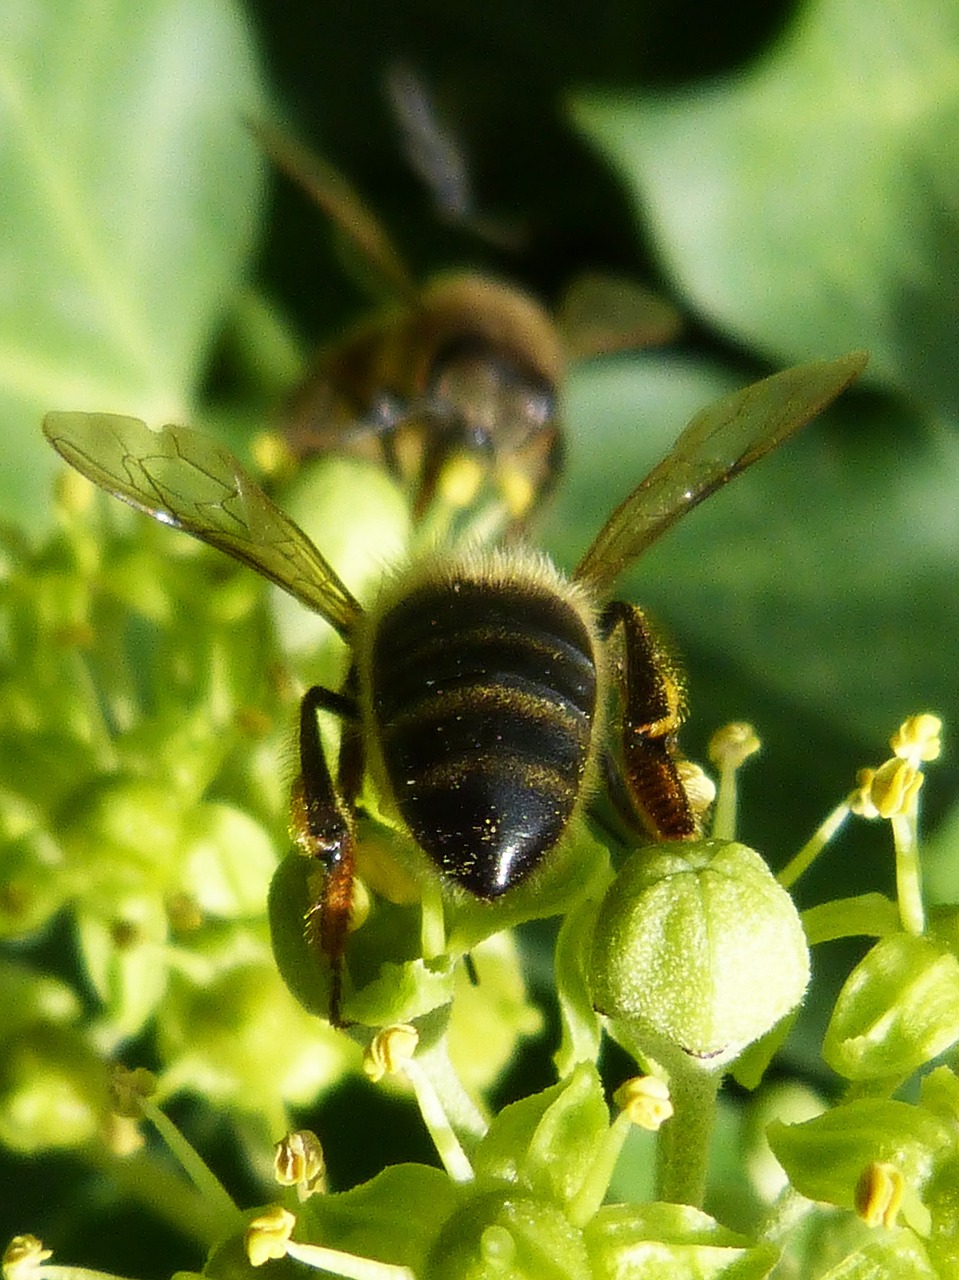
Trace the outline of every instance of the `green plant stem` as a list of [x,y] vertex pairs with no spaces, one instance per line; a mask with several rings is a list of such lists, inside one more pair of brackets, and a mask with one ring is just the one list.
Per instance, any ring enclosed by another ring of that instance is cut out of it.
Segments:
[[922,897],[917,824],[917,815],[914,806],[908,814],[894,816],[891,820],[896,856],[896,879],[899,910],[904,931],[920,936],[925,930],[925,915]]
[[412,1271],[407,1267],[364,1258],[337,1250],[315,1245],[301,1245],[292,1241],[287,1246],[288,1256],[308,1266],[351,1280],[416,1280]]
[[722,1071],[706,1069],[678,1060],[678,1055],[670,1065],[669,1085],[674,1114],[659,1130],[657,1149],[657,1198],[664,1201],[702,1207],[705,1195],[709,1151],[715,1120],[718,1090],[722,1079]]
[[631,1120],[625,1112],[621,1112],[612,1122],[602,1142],[596,1148],[591,1166],[579,1190],[567,1207],[567,1215],[572,1223],[581,1228],[585,1226],[601,1207],[613,1175],[615,1167],[632,1126]]
[[721,768],[716,798],[714,803],[711,836],[716,839],[735,840],[737,815],[737,766],[727,766]]
[[430,1045],[421,1045],[415,1058],[422,1073],[429,1079],[449,1121],[459,1140],[469,1150],[484,1136],[488,1128],[488,1118],[478,1107],[466,1090],[449,1056],[447,1038],[442,1034]]
[[472,1166],[456,1134],[430,1078],[414,1059],[405,1064],[404,1071],[414,1090],[422,1118],[432,1138],[438,1154],[449,1176],[456,1182],[470,1182],[474,1176]]
[[146,1207],[186,1237],[195,1240],[203,1249],[210,1249],[226,1232],[227,1226],[217,1206],[212,1204],[175,1170],[160,1163],[150,1151],[145,1149],[119,1159],[100,1147],[87,1153],[91,1162],[125,1194]]
[[844,801],[829,815],[806,843],[776,877],[779,884],[788,890],[810,866],[841,827],[850,813],[849,804]]
[[229,1194],[207,1165],[164,1112],[147,1098],[141,1098],[140,1104],[143,1114],[155,1127],[170,1151],[179,1162],[197,1190],[220,1220],[222,1235],[236,1227],[241,1219],[240,1213]]

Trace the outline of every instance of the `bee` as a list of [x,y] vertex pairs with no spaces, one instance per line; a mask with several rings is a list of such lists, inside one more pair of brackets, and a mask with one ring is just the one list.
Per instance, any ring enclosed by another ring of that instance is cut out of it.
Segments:
[[[611,598],[619,574],[683,515],[798,429],[858,376],[866,357],[855,355],[785,371],[732,395],[693,418],[666,456],[614,510],[570,577],[526,546],[486,545],[437,551],[388,575],[371,607],[364,610],[318,549],[229,453],[207,436],[173,425],[156,432],[137,419],[93,414],[52,413],[44,421],[45,436],[64,459],[105,491],[241,561],[322,616],[351,649],[351,667],[342,689],[311,687],[302,699],[299,717],[299,777],[293,788],[293,825],[300,847],[325,867],[323,894],[316,906],[317,942],[332,967],[330,1021],[340,1022],[341,976],[353,888],[359,796],[368,777],[382,803],[450,885],[490,902],[534,876],[613,770],[618,771],[634,829],[656,840],[694,840],[700,829],[680,776],[676,735],[684,713],[679,683],[638,606]],[[319,735],[319,712],[331,712],[344,722],[338,759],[331,770]]]
[[[421,284],[415,280],[387,231],[346,178],[291,137],[266,124],[254,124],[253,129],[267,157],[309,195],[362,259],[367,274],[393,302],[360,321],[347,335],[319,352],[308,374],[281,412],[285,443],[297,459],[335,451],[353,453],[384,463],[410,494],[414,517],[421,521],[436,497],[492,531],[521,530],[553,489],[564,459],[558,395],[569,362],[612,351],[666,342],[678,332],[679,318],[672,306],[637,284],[610,277],[588,274],[572,282],[555,317],[528,294],[501,279],[474,271],[448,272]],[[450,149],[418,145],[416,165],[434,189],[444,185]],[[405,79],[399,94],[421,121],[429,116]],[[459,201],[456,220],[468,220]]]

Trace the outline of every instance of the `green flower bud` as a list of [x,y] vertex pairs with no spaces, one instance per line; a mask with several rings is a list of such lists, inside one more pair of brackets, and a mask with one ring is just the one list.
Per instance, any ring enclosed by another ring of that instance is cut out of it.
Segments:
[[594,1006],[610,1018],[631,1024],[631,1038],[670,1045],[713,1068],[731,1059],[785,1017],[801,1001],[809,979],[808,949],[796,909],[758,854],[739,843],[708,839],[694,844],[659,845],[638,851],[624,866],[606,894],[598,916],[589,965],[589,980]]
[[880,940],[850,974],[836,1002],[823,1044],[823,1057],[833,1069],[850,1080],[904,1078],[959,1040],[959,960],[945,944],[929,937],[899,933]]
[[165,1068],[160,1084],[163,1094],[185,1087],[206,1096],[212,1102],[243,1110],[268,1112],[278,1099],[303,1106],[358,1063],[358,1051],[351,1041],[301,1009],[282,983],[266,947],[241,925],[204,932],[189,949],[183,947],[180,959],[183,973],[172,976],[167,996],[157,1010],[157,1037]]
[[25,1154],[82,1146],[104,1132],[111,1109],[108,1075],[103,1064],[80,1032],[69,1026],[35,1023],[2,1044],[2,1071],[0,1075],[0,1145]]
[[[325,557],[361,601],[381,582],[384,565],[395,563],[405,555],[410,531],[410,512],[401,490],[383,469],[355,459],[330,456],[302,469],[290,489],[283,494],[281,506],[322,548]],[[271,606],[283,650],[304,659],[312,678],[323,673],[328,680],[338,671],[341,647],[328,624],[283,592],[275,589],[271,594]]]

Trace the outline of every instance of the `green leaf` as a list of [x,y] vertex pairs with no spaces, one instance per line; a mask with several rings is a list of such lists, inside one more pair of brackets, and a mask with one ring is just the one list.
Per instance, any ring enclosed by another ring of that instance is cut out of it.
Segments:
[[595,1065],[583,1063],[561,1083],[504,1108],[495,1119],[472,1157],[477,1175],[509,1182],[568,1206],[588,1180],[602,1140],[609,1127],[609,1114]]
[[0,317],[0,417],[5,423],[5,476],[17,478],[3,493],[7,510],[37,524],[44,488],[54,469],[52,456],[42,454],[37,425],[44,410],[58,408],[140,412],[151,419],[188,416],[214,331],[238,286],[258,221],[262,163],[243,118],[258,111],[259,81],[247,22],[232,0],[147,0],[141,4],[64,0],[56,5],[17,5],[4,12],[0,45],[0,274],[6,283]]
[[904,387],[923,403],[958,412],[959,384],[954,356],[956,247],[959,242],[959,179],[954,161],[959,139],[959,10],[938,0],[920,0],[906,9],[894,0],[817,0],[799,7],[786,36],[750,70],[676,92],[643,96],[594,93],[577,97],[573,111],[580,126],[615,162],[644,210],[668,271],[696,308],[740,341],[780,361],[792,362],[864,345],[873,353],[872,377]]
[[426,1268],[426,1258],[435,1239],[444,1223],[462,1202],[468,1192],[451,1181],[447,1175],[436,1169],[414,1164],[399,1164],[389,1167],[370,1181],[344,1193],[312,1198],[302,1209],[302,1220],[310,1235],[310,1241],[366,1257],[409,1267],[419,1276],[433,1275]]
[[835,1107],[822,1115],[795,1125],[774,1121],[766,1131],[772,1151],[785,1169],[794,1188],[810,1199],[825,1201],[852,1210],[855,1206],[855,1188],[864,1168],[873,1161],[893,1163],[901,1172],[907,1186],[918,1194],[938,1164],[955,1150],[955,1137],[951,1125],[922,1108],[892,1100],[862,1099]]
[[804,911],[801,917],[806,936],[811,946],[835,939],[862,935],[881,937],[898,932],[902,926],[897,903],[884,894],[873,892],[847,898],[835,899],[819,904]]
[[831,1067],[850,1080],[905,1078],[959,1040],[959,962],[945,944],[929,938],[900,933],[879,940],[850,974],[836,1002],[823,1044],[823,1057]]
[[432,1280],[500,1280],[504,1275],[513,1280],[592,1280],[593,1275],[581,1233],[555,1204],[511,1188],[486,1191],[478,1187],[464,1206],[449,1219],[432,1248],[428,1265],[422,1274]]
[[587,1226],[585,1233],[595,1280],[718,1280],[723,1277],[733,1280],[760,1280],[768,1274],[777,1260],[777,1251],[769,1247],[750,1248],[747,1240],[728,1230],[700,1210],[685,1205],[654,1203],[646,1206],[617,1205],[604,1207]]
[[922,1243],[910,1229],[899,1229],[885,1232],[878,1238],[873,1239],[819,1276],[819,1280],[875,1280],[879,1277],[894,1277],[898,1280],[943,1280],[950,1273],[940,1269],[932,1264]]

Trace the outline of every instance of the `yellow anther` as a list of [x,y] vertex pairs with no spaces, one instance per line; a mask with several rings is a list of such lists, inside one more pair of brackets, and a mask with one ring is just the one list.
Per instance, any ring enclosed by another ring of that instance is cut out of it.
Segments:
[[652,1132],[657,1131],[663,1123],[674,1114],[667,1084],[658,1077],[650,1075],[631,1078],[623,1083],[613,1096],[613,1101],[628,1117],[631,1123]]
[[847,802],[850,810],[856,815],[871,819],[878,817],[878,812],[871,798],[871,788],[877,770],[870,768],[861,768],[856,775],[856,789],[850,793]]
[[929,762],[938,758],[941,752],[941,735],[942,722],[940,718],[930,713],[922,713],[910,717],[902,723],[890,740],[890,745],[895,755],[917,768],[921,762]]
[[887,819],[907,814],[913,809],[918,792],[923,783],[924,775],[916,768],[899,757],[891,757],[875,772],[870,785],[870,799],[880,817]]
[[398,1072],[413,1058],[418,1042],[418,1033],[413,1026],[406,1024],[397,1024],[380,1030],[373,1038],[364,1057],[364,1071],[375,1084],[386,1075]]
[[904,1198],[905,1182],[901,1172],[894,1164],[873,1160],[863,1171],[855,1188],[854,1201],[857,1214],[870,1227],[882,1226],[888,1228],[894,1227]]
[[142,1115],[141,1100],[150,1097],[156,1090],[156,1078],[151,1072],[144,1068],[129,1069],[121,1064],[114,1064],[111,1073],[110,1086],[112,1095],[113,1107],[119,1115],[136,1119]]
[[275,1180],[282,1186],[296,1186],[301,1201],[313,1194],[326,1192],[326,1169],[324,1155],[318,1137],[311,1130],[300,1130],[289,1133],[275,1146],[273,1167]]
[[275,1204],[250,1222],[244,1235],[244,1244],[248,1259],[255,1268],[271,1260],[285,1257],[296,1219],[294,1215],[281,1206]]
[[690,760],[677,760],[676,765],[678,774],[694,814],[699,818],[708,811],[716,798],[716,785],[699,765]]
[[28,1280],[42,1264],[52,1256],[52,1251],[45,1248],[40,1240],[31,1234],[24,1234],[13,1237],[4,1251],[2,1266],[4,1280]]
[[737,769],[751,756],[760,750],[761,742],[752,726],[744,722],[734,722],[722,727],[713,734],[708,745],[708,758],[718,769]]

